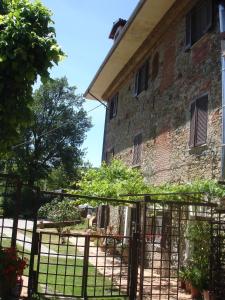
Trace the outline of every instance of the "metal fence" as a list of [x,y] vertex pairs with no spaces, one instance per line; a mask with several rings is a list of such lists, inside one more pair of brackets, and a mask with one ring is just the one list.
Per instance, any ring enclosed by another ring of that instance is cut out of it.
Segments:
[[[141,239],[140,256],[139,299],[158,299],[162,300],[167,299],[187,299],[185,292],[179,288],[180,271],[188,264],[188,258],[191,248],[195,247],[190,239],[191,230],[199,230],[199,234],[206,233],[205,239],[208,243],[208,245],[197,245],[197,247],[207,247],[209,256],[207,261],[211,261],[209,244],[211,241],[211,224],[214,217],[214,208],[218,205],[209,203],[195,203],[184,201],[175,201],[155,200],[146,195],[144,203],[141,204],[141,217],[140,235]],[[195,239],[201,239],[195,231]]]
[[[114,236],[94,235],[68,234],[60,235],[52,233],[40,233],[37,269],[37,292],[38,294],[73,297],[85,299],[93,298],[116,297],[127,298],[129,295],[129,286],[130,262],[131,256],[126,252],[125,254],[123,238]],[[132,242],[130,237],[124,237],[129,248],[132,249]]]
[[[187,295],[179,287],[180,273],[183,267],[187,266],[190,254],[194,247],[199,246],[195,235],[195,244],[190,237],[196,229],[205,234],[201,246],[206,248],[205,254],[208,260],[209,289],[217,293],[218,299],[223,299],[225,291],[225,211],[218,210],[216,204],[206,202],[204,193],[197,203],[192,201],[190,196],[180,195],[180,201],[173,200],[175,195],[151,195],[136,195],[136,201],[129,201],[101,198],[105,203],[114,203],[133,206],[131,217],[131,228],[129,236],[112,234],[71,234],[67,233],[59,234],[54,232],[37,230],[37,210],[42,201],[41,196],[46,195],[63,199],[80,198],[80,195],[70,195],[61,193],[41,192],[37,188],[29,187],[29,200],[33,205],[26,205],[24,189],[27,185],[22,185],[17,177],[0,176],[0,190],[1,194],[0,203],[0,245],[4,247],[16,246],[21,256],[28,258],[28,267],[25,271],[23,297],[30,299],[33,294],[55,297],[66,297],[80,299],[105,299],[109,298],[139,300],[145,299],[160,300],[168,299],[181,300],[188,299]],[[13,204],[10,209],[5,206],[5,199],[9,203]],[[96,200],[96,197],[87,197],[81,196],[87,200]],[[29,206],[29,212],[25,211]]]

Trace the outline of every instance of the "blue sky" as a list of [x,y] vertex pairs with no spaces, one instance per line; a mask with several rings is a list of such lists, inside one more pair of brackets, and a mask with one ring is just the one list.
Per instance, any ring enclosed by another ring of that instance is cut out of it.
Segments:
[[[41,1],[52,11],[58,42],[68,57],[57,66],[52,69],[51,74],[52,78],[65,76],[68,78],[69,84],[77,86],[77,93],[84,93],[110,48],[113,42],[107,38],[114,22],[119,18],[128,19],[138,2],[138,0],[46,0]],[[92,119],[93,127],[88,133],[84,146],[87,150],[86,160],[90,161],[93,166],[99,166],[101,162],[102,145],[104,125],[105,108],[102,106],[89,113]],[[98,102],[89,100],[85,104],[85,109],[88,111],[99,105]]]

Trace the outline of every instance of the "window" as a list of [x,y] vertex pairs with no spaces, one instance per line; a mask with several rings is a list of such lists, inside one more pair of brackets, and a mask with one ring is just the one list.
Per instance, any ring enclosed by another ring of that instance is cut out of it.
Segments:
[[212,0],[201,0],[188,14],[186,17],[186,46],[187,50],[189,48],[197,41],[211,28],[212,24]]
[[108,205],[101,205],[98,207],[97,218],[97,227],[100,228],[104,228],[106,229],[109,224],[110,209]]
[[109,164],[112,160],[114,156],[114,148],[110,149],[112,150],[106,151],[106,157],[105,160],[106,158],[106,163]]
[[159,71],[159,54],[157,51],[156,54],[154,56],[152,64],[152,77],[153,81],[157,76]]
[[138,71],[135,78],[135,96],[139,95],[142,91],[147,89],[148,87],[148,75],[149,65],[147,60],[141,67]]
[[115,117],[116,117],[117,113],[118,101],[118,94],[114,95],[110,100],[109,107],[109,118],[110,120]]
[[142,134],[139,134],[134,137],[133,150],[133,165],[139,165],[141,162],[141,152],[142,138]]
[[190,138],[189,145],[190,147],[194,147],[202,145],[206,143],[207,137],[207,131],[208,111],[208,96],[206,95],[199,98],[191,104],[190,113],[191,113],[190,128]]

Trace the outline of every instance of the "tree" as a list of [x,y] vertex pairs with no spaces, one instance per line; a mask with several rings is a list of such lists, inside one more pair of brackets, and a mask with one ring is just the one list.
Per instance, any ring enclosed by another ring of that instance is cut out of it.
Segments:
[[55,37],[55,32],[52,26],[51,14],[49,10],[42,5],[40,1],[18,0],[2,0],[0,8],[0,103],[0,151],[1,155],[7,152],[15,142],[19,136],[19,132],[31,121],[31,113],[30,106],[32,103],[32,86],[36,80],[39,74],[43,80],[49,77],[48,69],[52,67],[54,63],[57,64],[64,55],[62,51],[57,44]]
[[20,144],[14,148],[13,159],[11,163],[14,169],[21,177],[32,185],[39,180],[47,178],[54,168],[62,168],[67,176],[72,180],[76,175],[76,170],[82,163],[83,152],[80,148],[84,140],[86,131],[92,126],[86,112],[84,111],[83,106],[84,99],[80,96],[75,95],[76,88],[69,86],[66,78],[60,78],[62,79],[50,80],[39,88],[34,94],[34,102],[32,107],[33,117],[33,125],[22,131],[21,136]]

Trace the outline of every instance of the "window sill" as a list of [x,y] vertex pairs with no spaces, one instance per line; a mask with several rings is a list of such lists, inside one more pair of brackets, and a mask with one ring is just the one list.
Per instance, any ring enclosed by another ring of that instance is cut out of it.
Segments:
[[139,98],[140,98],[145,95],[145,94],[147,90],[144,90],[142,91],[138,94],[132,96],[136,99],[139,100]]
[[200,43],[205,39],[206,39],[210,32],[206,32],[202,37],[195,42],[189,47],[185,48],[185,52],[189,52],[193,50],[194,48],[198,46],[199,42]]
[[198,146],[194,146],[191,148],[189,148],[189,153],[192,154],[197,154],[203,151],[208,150],[208,146],[206,143]]
[[137,164],[133,164],[131,167],[134,169],[140,169],[141,167],[141,163]]

